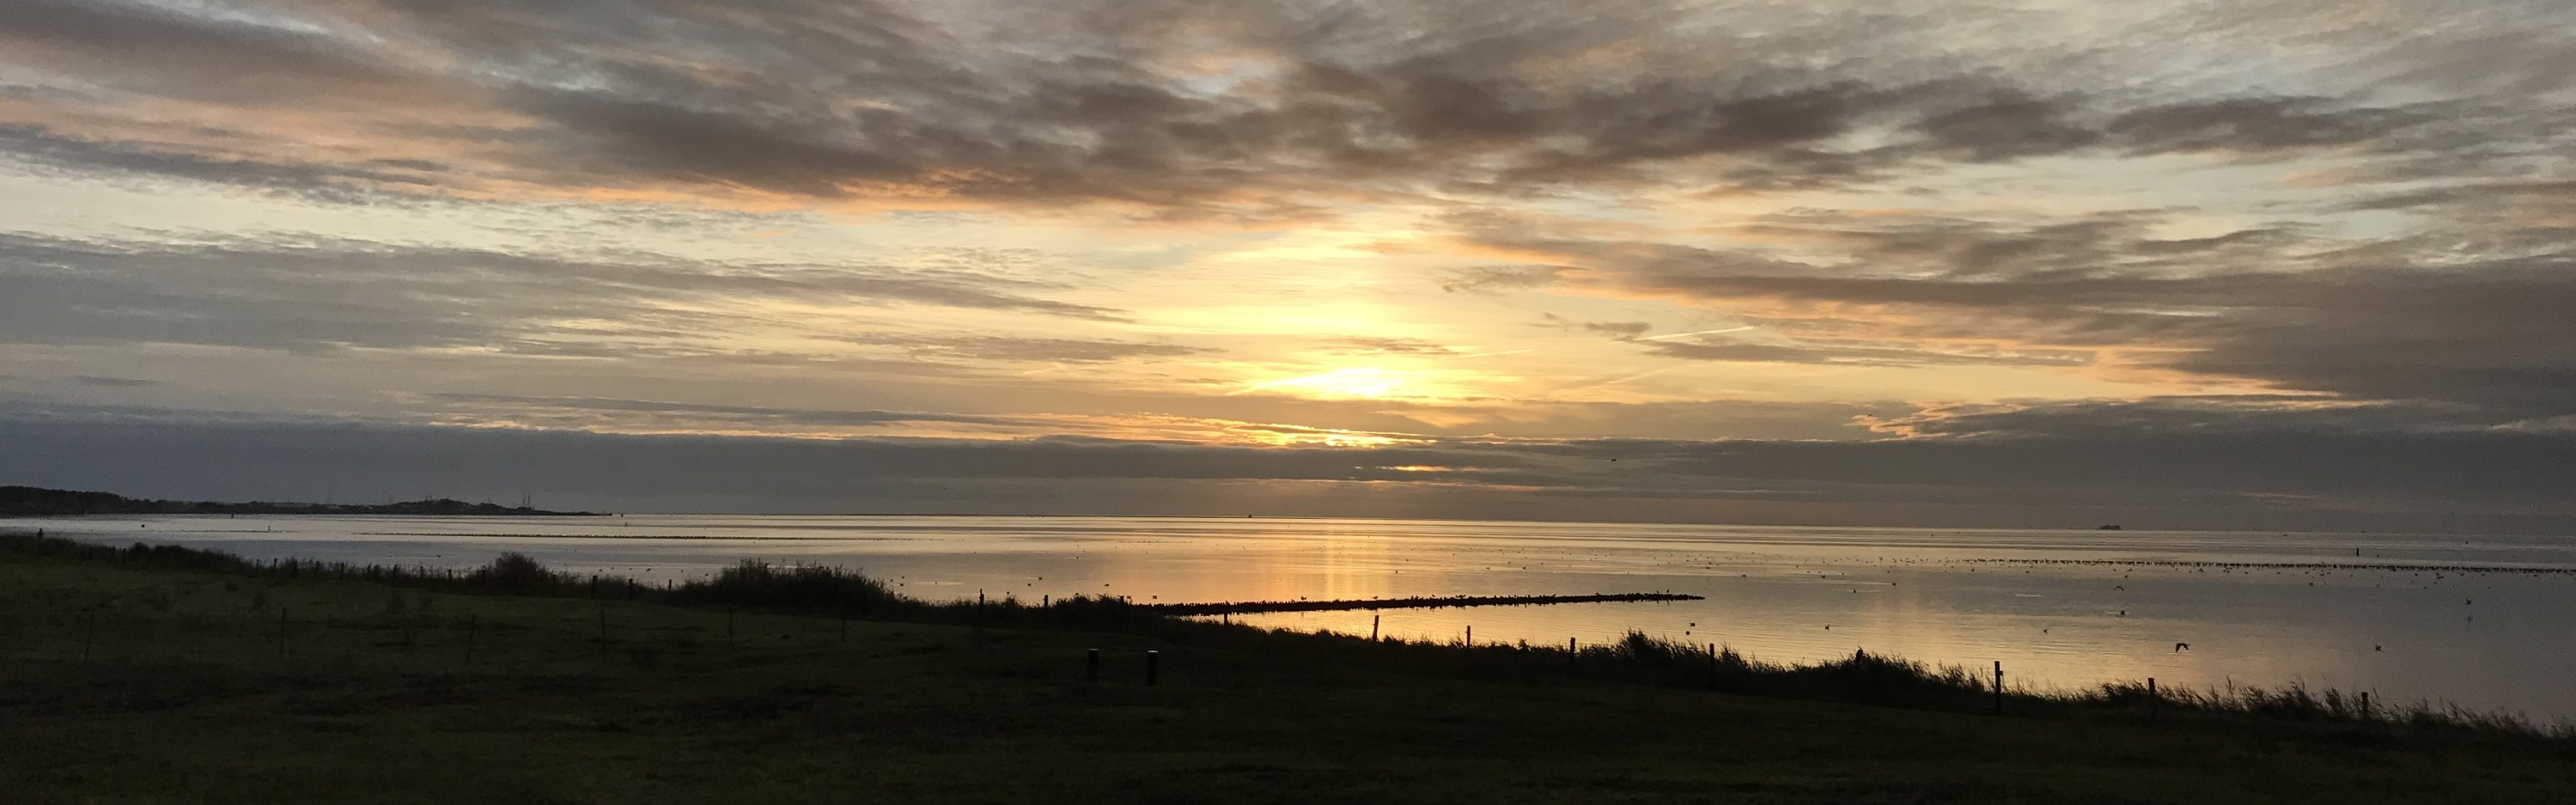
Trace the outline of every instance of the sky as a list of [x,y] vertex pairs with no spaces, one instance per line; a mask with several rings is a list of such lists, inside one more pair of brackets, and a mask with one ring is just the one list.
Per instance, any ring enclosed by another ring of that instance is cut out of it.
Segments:
[[688,0],[14,0],[0,5],[0,481],[161,497],[368,501],[441,496],[636,511],[1297,515],[1975,526],[2576,532],[2576,7],[2562,2],[1319,2]]

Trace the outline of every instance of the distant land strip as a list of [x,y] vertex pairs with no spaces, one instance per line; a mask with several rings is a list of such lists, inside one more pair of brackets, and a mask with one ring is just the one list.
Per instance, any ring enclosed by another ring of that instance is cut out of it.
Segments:
[[1421,597],[1390,599],[1152,604],[1138,605],[1142,609],[1172,615],[1202,615],[1419,608],[1430,608],[1611,602],[1704,600],[1702,596],[1664,593],[1623,593],[1619,594]]
[[442,532],[355,532],[360,536],[461,537],[587,540],[699,540],[722,541],[771,541],[804,539],[818,541],[909,541],[917,538],[907,537],[854,537],[836,536],[825,538],[807,538],[747,535],[669,535],[647,534],[550,534],[528,533]]
[[258,502],[236,503],[127,498],[113,493],[0,485],[0,516],[32,517],[152,514],[487,516],[603,516],[592,512],[562,512],[523,507],[507,507],[491,503],[471,503],[447,498],[380,504],[339,504],[288,502]]
[[2331,563],[2325,562],[2291,563],[2130,560],[2026,559],[1969,559],[1969,563],[2000,564],[2168,567],[2183,568],[2355,570],[2476,573],[2575,574],[2576,567],[2541,567],[2510,565],[2453,565],[2386,563]]

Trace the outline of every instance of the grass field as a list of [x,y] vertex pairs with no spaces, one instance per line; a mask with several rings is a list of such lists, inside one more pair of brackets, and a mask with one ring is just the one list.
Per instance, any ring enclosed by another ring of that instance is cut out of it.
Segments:
[[[458,586],[412,586],[101,560],[57,552],[0,550],[0,802],[1298,802],[1321,801],[1522,802],[2576,802],[2576,741],[2515,727],[2176,707],[2151,722],[2136,707],[2015,696],[2005,717],[1907,698],[1888,706],[1710,692],[1641,656],[1386,644],[1199,624],[1010,613],[981,628],[957,610],[872,610],[871,616],[969,622],[888,622],[660,602],[477,594]],[[1159,685],[1145,685],[1145,651],[1159,651]],[[1101,649],[1100,680],[1086,680],[1086,650]]]

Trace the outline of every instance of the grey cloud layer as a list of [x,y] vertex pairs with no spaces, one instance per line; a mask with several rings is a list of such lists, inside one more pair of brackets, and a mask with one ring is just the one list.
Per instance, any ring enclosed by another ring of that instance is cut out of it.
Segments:
[[[2435,70],[2386,77],[2451,97],[2398,104],[2366,96],[2206,91],[2209,76],[2187,72],[2111,81],[2155,62],[2118,47],[2009,48],[1996,29],[2085,23],[2049,9],[1961,8],[1933,16],[1624,3],[1575,15],[1553,6],[1103,3],[1048,7],[775,1],[735,7],[688,3],[243,2],[230,14],[194,14],[124,3],[23,0],[0,12],[0,60],[81,76],[110,103],[84,105],[91,128],[116,119],[113,99],[143,96],[298,111],[359,140],[391,136],[442,147],[444,157],[332,160],[286,149],[263,151],[254,132],[98,133],[59,118],[17,121],[0,148],[67,170],[120,170],[268,186],[426,190],[491,185],[745,189],[813,198],[945,196],[999,202],[1112,201],[1177,213],[1312,214],[1333,200],[1438,192],[1514,196],[1560,187],[1667,185],[1752,189],[1828,185],[1939,171],[1944,164],[2074,154],[2214,153],[2254,157],[2328,149],[2480,159],[2498,166],[2563,134],[2564,106],[2533,102],[2556,86],[2426,86],[2455,55],[2452,40],[2408,27],[2424,10],[2398,9],[2378,32],[2386,64]],[[2316,26],[2315,13],[2286,8],[2211,41]],[[451,113],[430,120],[352,116],[389,98]],[[2200,23],[2187,8],[2138,26],[2138,39]],[[2499,44],[2538,56],[2569,45],[2527,31]],[[2546,10],[2483,18],[2500,32],[2548,19]]]
[[[0,339],[20,343],[106,343],[157,342],[279,349],[485,347],[535,354],[629,354],[735,330],[760,317],[760,302],[853,305],[913,304],[1003,310],[1081,319],[1114,320],[1116,311],[1025,296],[1025,283],[951,270],[913,270],[879,265],[825,266],[689,261],[649,254],[590,259],[346,241],[287,243],[84,242],[0,233]],[[988,338],[950,344],[947,349],[986,352],[1011,349],[1008,339]],[[1114,348],[1092,345],[1088,358]]]
[[[1665,296],[1714,307],[1795,337],[1784,343],[1748,342],[1742,334],[1641,344],[1654,353],[1680,358],[1825,363],[2083,365],[2103,355],[2206,376],[2246,378],[2357,399],[2441,401],[2487,407],[2504,419],[2576,414],[2576,300],[2576,229],[2548,220],[2495,224],[2473,219],[2398,238],[2370,241],[2324,239],[2293,227],[2248,229],[2197,238],[2158,238],[2147,234],[2167,213],[2084,216],[2028,228],[1942,218],[1870,220],[1830,215],[1790,215],[1730,231],[1784,246],[1764,249],[1550,237],[1472,222],[1466,237],[1489,246],[1542,254],[1584,268],[1557,279],[1625,293]],[[2483,202],[2464,195],[2434,195],[2413,203],[2470,206]]]

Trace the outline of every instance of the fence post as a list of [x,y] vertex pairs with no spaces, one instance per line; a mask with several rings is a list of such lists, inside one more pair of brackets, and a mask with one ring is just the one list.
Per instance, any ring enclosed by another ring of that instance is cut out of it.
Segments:
[[2147,679],[2147,691],[2150,699],[2149,703],[2150,715],[2151,720],[2157,719],[2159,715],[2161,699],[2155,678],[2151,677]]
[[1379,639],[1379,623],[1381,615],[1372,615],[1372,621],[1371,642],[1377,642]]
[[2370,693],[2366,691],[2360,693],[2360,701],[2361,713],[2364,720],[2369,720],[2371,717],[2371,712]]
[[1465,637],[1464,641],[1466,646],[1473,647],[1472,625],[1465,626]]
[[1146,682],[1148,686],[1158,685],[1159,650],[1147,650],[1146,655]]
[[1577,638],[1570,637],[1568,642],[1569,662],[1569,666],[1574,665],[1579,655]]
[[1088,649],[1086,663],[1086,681],[1096,683],[1099,678],[1100,650],[1096,648]]
[[2003,713],[2004,703],[2003,671],[1999,659],[1994,664],[1994,675],[1995,713],[1999,715]]

